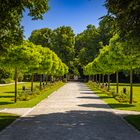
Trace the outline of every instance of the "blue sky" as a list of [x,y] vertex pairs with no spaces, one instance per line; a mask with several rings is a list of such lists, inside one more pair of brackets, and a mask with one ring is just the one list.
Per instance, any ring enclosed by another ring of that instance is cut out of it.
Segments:
[[45,14],[44,15],[44,19],[42,20],[32,21],[30,17],[26,14],[29,13],[26,11],[24,12],[22,22],[21,24],[24,26],[24,34],[26,38],[28,38],[33,30],[43,28],[49,28],[54,29],[61,26],[71,26],[74,31],[75,34],[77,34],[81,32],[87,28],[85,27],[89,24],[92,24],[98,27],[99,19],[101,17],[106,14],[107,11],[103,5],[105,0],[49,0],[49,4],[50,10]]

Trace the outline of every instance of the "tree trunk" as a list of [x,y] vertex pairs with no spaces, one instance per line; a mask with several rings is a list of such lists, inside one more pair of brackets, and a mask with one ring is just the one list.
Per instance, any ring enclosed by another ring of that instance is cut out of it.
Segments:
[[101,74],[99,74],[99,86],[101,82]]
[[42,82],[44,82],[44,74],[42,74]]
[[96,75],[96,83],[97,81],[97,73]]
[[42,75],[40,75],[40,91],[42,88]]
[[102,82],[104,85],[104,73],[102,76]]
[[92,79],[94,83],[95,79],[93,74],[93,79]]
[[17,89],[18,77],[18,72],[16,67],[15,70],[15,99],[14,100],[16,104],[17,101]]
[[34,78],[34,74],[32,74],[31,77],[31,90],[33,93],[33,84]]
[[130,71],[130,104],[132,104],[133,100],[133,70],[131,66]]
[[108,92],[110,89],[110,74],[108,74]]
[[[51,83],[53,83],[53,76],[51,76]],[[61,79],[62,81],[62,77],[61,75]]]
[[88,77],[88,83],[90,80],[90,74]]
[[47,85],[48,80],[48,76],[46,74],[46,80],[45,78],[46,84]]
[[120,72],[116,71],[116,91],[117,95],[119,91],[119,73]]

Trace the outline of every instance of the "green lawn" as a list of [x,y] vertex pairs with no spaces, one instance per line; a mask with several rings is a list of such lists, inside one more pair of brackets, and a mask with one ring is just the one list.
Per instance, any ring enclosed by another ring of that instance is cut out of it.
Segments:
[[[136,101],[138,102],[134,103],[131,105],[127,103],[120,103],[114,99],[115,98],[109,96],[104,92],[94,87],[91,83],[87,83],[88,86],[101,98],[113,108],[118,109],[125,110],[129,110],[140,111],[140,86],[139,84],[135,84],[133,90],[134,88],[134,95],[133,97],[135,101]],[[124,86],[125,86],[128,91],[129,89],[129,84],[127,84],[123,83],[125,84],[120,84],[119,88],[120,92],[121,92]],[[115,88],[114,84],[111,84],[111,88]]]
[[140,115],[130,115],[123,118],[125,119],[136,128],[140,131]]
[[[134,100],[140,103],[140,84],[134,84],[133,89],[134,95],[133,93]],[[130,85],[129,84],[121,83],[119,85],[119,92],[122,92],[124,87],[126,87],[126,91],[129,92],[130,88]],[[111,88],[117,89],[116,88],[116,87],[114,83],[111,84]]]
[[14,114],[4,113],[0,113],[0,131],[10,124],[19,117],[20,116],[18,116]]
[[[56,84],[52,86],[48,86],[45,90],[46,91],[42,91],[42,93],[34,98],[28,101],[17,101],[17,103],[14,103],[13,99],[14,97],[14,85],[12,85],[4,86],[0,87],[0,108],[23,108],[32,107],[38,103],[42,100],[50,95],[51,93],[59,88],[65,84],[61,82],[59,82],[57,83]],[[27,86],[26,87],[26,88],[30,88],[30,83],[24,83],[22,84],[18,84],[18,87],[19,91],[21,90],[23,85]],[[39,83],[34,83],[34,86],[39,85]]]

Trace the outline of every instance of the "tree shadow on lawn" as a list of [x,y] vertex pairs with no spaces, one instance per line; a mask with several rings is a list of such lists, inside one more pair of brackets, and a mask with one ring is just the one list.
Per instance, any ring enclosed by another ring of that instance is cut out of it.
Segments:
[[2,96],[1,94],[0,98],[13,98],[14,96],[9,95],[5,96]]
[[16,93],[14,91],[10,91],[8,92],[3,92],[6,93]]
[[16,119],[20,116],[15,116],[11,115],[11,116],[6,113],[3,114],[2,112],[2,116],[0,112],[0,119],[1,117],[0,122],[0,131],[10,124]]
[[[128,138],[133,139],[133,137],[137,138],[138,139],[140,135],[139,133],[137,133],[122,121],[122,119],[116,115],[110,112],[102,111],[79,111],[73,110],[71,111],[61,112],[44,114],[36,115],[32,115],[32,114],[25,117],[23,117],[13,125],[12,126],[8,131],[8,135],[3,135],[2,139],[6,138],[9,139],[13,138],[14,139],[20,139],[18,138],[25,139],[29,139],[54,140],[58,140],[56,139],[63,140],[86,140],[101,139],[108,140],[115,139],[118,135],[120,140],[125,140]],[[16,129],[16,134],[15,132]]]
[[136,106],[132,104],[128,104],[116,103],[108,103],[109,106],[113,108],[125,108],[134,107]]
[[10,102],[0,102],[0,105],[4,105],[13,104],[15,103],[12,101],[8,101]]
[[98,98],[105,99],[109,99],[113,98],[114,99],[113,97],[107,96],[102,96]]

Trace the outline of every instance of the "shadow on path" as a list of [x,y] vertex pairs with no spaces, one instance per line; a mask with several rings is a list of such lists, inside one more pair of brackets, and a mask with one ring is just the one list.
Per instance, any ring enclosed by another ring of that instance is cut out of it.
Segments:
[[77,105],[81,107],[86,107],[99,108],[110,109],[110,107],[106,104],[80,104],[82,105]]
[[104,96],[100,97],[86,96],[81,96],[83,97],[78,97],[76,98],[87,99],[100,99],[100,98],[102,99],[113,98],[111,97]]
[[125,124],[125,122],[123,121],[117,116],[109,112],[99,111],[67,111],[69,112],[61,113],[54,113],[34,116],[30,116],[23,118],[19,121],[16,122],[13,128],[12,127],[7,130],[4,135],[0,135],[0,140],[36,140],[34,139],[43,140],[95,140],[139,140],[140,136],[140,133],[139,133],[132,128]]

